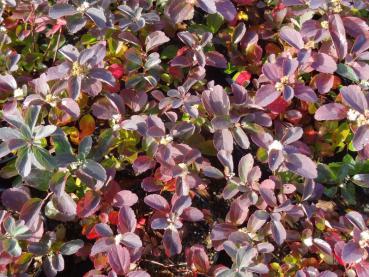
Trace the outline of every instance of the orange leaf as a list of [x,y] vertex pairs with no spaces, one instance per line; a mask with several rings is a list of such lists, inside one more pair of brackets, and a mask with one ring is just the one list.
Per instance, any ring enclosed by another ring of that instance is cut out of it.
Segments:
[[80,131],[79,138],[81,140],[85,137],[91,135],[95,130],[96,126],[95,121],[92,115],[88,114],[86,114],[80,119],[79,123],[79,127]]

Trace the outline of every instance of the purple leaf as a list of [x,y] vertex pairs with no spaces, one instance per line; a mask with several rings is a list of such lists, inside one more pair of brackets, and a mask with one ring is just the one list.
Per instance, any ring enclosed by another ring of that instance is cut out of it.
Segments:
[[288,43],[290,45],[296,48],[296,49],[300,49],[304,48],[304,43],[301,35],[299,32],[292,28],[287,26],[283,26],[280,31],[280,35],[281,39]]
[[274,193],[273,190],[262,187],[260,187],[259,190],[260,194],[262,198],[268,205],[268,206],[273,207],[277,206],[277,201]]
[[115,79],[112,74],[112,73],[102,68],[94,68],[89,72],[88,77],[98,80],[107,84],[113,87],[114,87],[115,83]]
[[77,12],[76,9],[72,5],[64,3],[59,3],[61,4],[56,4],[49,8],[49,17],[54,18],[52,19],[57,19],[61,17],[73,15]]
[[331,74],[335,72],[337,69],[337,65],[334,59],[330,56],[324,53],[320,53],[315,55],[314,54],[313,59],[312,68],[322,73],[327,73]]
[[170,208],[170,207],[166,199],[160,195],[156,194],[153,194],[146,196],[144,199],[145,204],[149,206],[155,210],[165,213],[169,212]]
[[366,98],[359,85],[351,85],[350,86],[344,87],[341,90],[341,94],[345,103],[346,103],[354,109],[362,114],[366,113],[365,112],[368,108],[368,103]]
[[362,215],[359,213],[355,211],[351,211],[346,214],[346,218],[356,227],[360,230],[362,231],[366,230],[366,225]]
[[256,92],[255,103],[255,104],[259,106],[264,107],[272,103],[279,97],[281,93],[275,89],[274,85],[264,85]]
[[358,263],[363,259],[364,255],[365,254],[364,249],[360,248],[360,246],[356,243],[352,241],[349,241],[349,242],[345,244],[342,250],[342,257],[343,261],[349,264],[354,263]]
[[130,255],[128,250],[124,247],[118,244],[118,245],[114,244],[108,253],[108,257],[109,263],[112,268],[116,273],[120,275],[124,275],[128,273],[130,264]]
[[169,257],[178,254],[182,251],[182,245],[181,240],[179,234],[177,230],[172,228],[169,228],[165,230],[163,238],[163,243],[166,255]]
[[30,198],[30,194],[27,188],[23,186],[22,187],[16,188],[9,188],[2,192],[1,197],[1,201],[2,203],[6,208],[11,210],[20,212],[22,208],[22,207]]
[[128,232],[121,235],[120,240],[120,242],[124,244],[126,246],[132,248],[137,248],[142,247],[142,242],[139,236],[134,233],[130,232]]
[[136,228],[137,222],[137,220],[134,212],[131,207],[126,206],[122,206],[119,211],[118,218],[118,225],[119,231],[123,234],[127,232],[134,232]]
[[271,149],[268,154],[268,163],[270,170],[275,171],[276,171],[283,162],[284,160],[284,156],[282,151],[277,149]]
[[204,216],[204,214],[198,209],[193,207],[189,207],[184,210],[181,216],[182,219],[186,221],[196,222],[199,221],[203,220]]
[[368,143],[369,145],[369,125],[362,125],[364,126],[360,126],[356,131],[353,138],[352,143],[355,149],[358,151],[362,150]]
[[197,6],[198,6],[204,11],[207,13],[212,14],[216,13],[217,11],[214,0],[197,0]]
[[146,48],[146,52],[148,52],[157,47],[171,40],[166,36],[164,32],[160,31],[156,31],[151,33],[146,37],[145,42]]
[[236,8],[233,3],[229,0],[214,0],[215,2],[216,8],[218,13],[219,13],[223,16],[225,20],[230,21],[228,22],[233,21],[237,14],[237,12]]
[[318,99],[314,90],[310,87],[299,83],[294,86],[294,92],[295,96],[301,100],[309,103],[313,103],[317,102]]
[[117,207],[128,206],[133,206],[136,202],[137,204],[138,199],[137,195],[128,190],[123,190],[119,192],[114,196],[114,198],[112,204]]
[[287,236],[286,230],[280,221],[272,220],[271,225],[271,229],[273,238],[275,242],[279,245],[281,245],[285,240]]
[[251,154],[246,154],[248,155],[243,156],[239,162],[238,167],[238,172],[239,176],[242,181],[242,182],[247,183],[248,179],[248,175],[249,175],[252,169],[254,164],[254,160]]
[[347,109],[344,105],[337,103],[330,103],[322,106],[318,108],[318,109],[315,113],[314,118],[319,121],[328,120],[341,120],[347,117]]
[[346,57],[347,53],[347,48],[348,48],[347,44],[346,35],[345,29],[341,18],[339,14],[334,14],[329,16],[329,30],[339,59],[343,59]]
[[287,155],[286,166],[288,169],[306,178],[313,179],[317,178],[318,173],[317,172],[317,167],[315,163],[308,157],[302,154],[296,153],[292,153]]

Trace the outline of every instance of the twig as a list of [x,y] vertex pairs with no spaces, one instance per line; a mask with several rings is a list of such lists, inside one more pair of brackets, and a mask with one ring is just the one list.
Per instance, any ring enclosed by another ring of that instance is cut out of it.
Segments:
[[54,53],[53,62],[54,63],[56,59],[57,52],[59,47],[60,40],[62,28],[59,30],[59,32],[57,40],[56,49]]

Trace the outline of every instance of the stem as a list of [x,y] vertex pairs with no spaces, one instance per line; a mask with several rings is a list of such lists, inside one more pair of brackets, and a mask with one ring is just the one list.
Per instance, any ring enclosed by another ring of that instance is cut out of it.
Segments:
[[59,46],[61,34],[62,29],[60,29],[59,32],[57,40],[56,50],[55,50],[53,59],[53,63],[55,62],[57,53]]

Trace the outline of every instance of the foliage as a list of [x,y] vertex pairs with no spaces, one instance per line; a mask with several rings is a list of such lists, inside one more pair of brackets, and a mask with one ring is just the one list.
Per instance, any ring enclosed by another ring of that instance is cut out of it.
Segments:
[[34,276],[43,271],[46,276],[51,277],[63,272],[72,276],[71,269],[84,263],[93,265],[79,276],[135,277],[158,276],[230,276],[352,276],[369,277],[369,218],[367,214],[369,189],[369,9],[368,1],[228,0],[26,1],[5,0],[0,2],[0,175],[2,183],[0,213],[0,276]]

